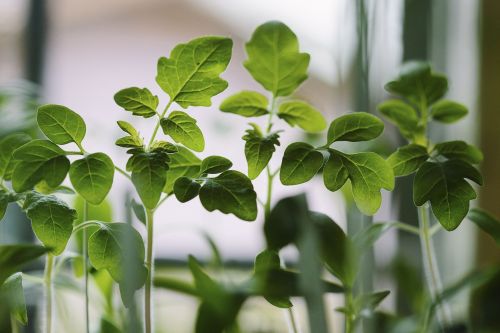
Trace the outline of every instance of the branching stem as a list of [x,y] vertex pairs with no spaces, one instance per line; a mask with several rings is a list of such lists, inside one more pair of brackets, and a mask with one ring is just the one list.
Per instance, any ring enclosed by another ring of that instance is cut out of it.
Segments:
[[148,149],[149,149],[154,141],[155,138],[159,129],[161,122],[161,121],[165,116],[168,110],[173,102],[173,100],[171,99],[166,106],[159,118],[156,124],[151,137],[148,144]]

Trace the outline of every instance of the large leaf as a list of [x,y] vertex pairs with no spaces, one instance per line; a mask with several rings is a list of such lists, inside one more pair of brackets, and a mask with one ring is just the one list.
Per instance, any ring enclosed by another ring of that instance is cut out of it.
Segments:
[[300,142],[296,142],[287,147],[283,156],[280,173],[280,179],[283,185],[294,185],[306,182],[313,178],[319,170],[323,164],[323,155],[314,149],[314,147],[306,143]]
[[267,98],[263,95],[257,92],[251,91],[242,91],[225,99],[220,106],[220,110],[224,112],[232,113],[240,115],[246,117],[256,117],[264,115],[269,113],[268,108],[269,103]]
[[209,211],[218,210],[225,214],[233,214],[242,220],[251,221],[255,220],[257,216],[256,194],[253,188],[251,181],[243,174],[237,171],[231,170],[221,173],[218,177],[207,179],[200,190],[199,195],[202,205]]
[[3,285],[4,281],[10,276],[14,273],[20,270],[23,265],[41,256],[50,251],[50,249],[39,245],[23,244],[16,244],[14,245],[0,245],[0,267],[3,269],[0,269],[0,286]]
[[161,120],[161,125],[164,133],[172,138],[175,142],[180,143],[193,150],[200,152],[204,150],[205,144],[204,138],[202,132],[196,124],[196,120],[188,115],[187,113],[180,111],[171,112],[168,117]]
[[23,192],[32,188],[41,181],[45,180],[50,187],[54,188],[60,185],[66,176],[70,166],[70,163],[63,150],[53,143],[47,140],[34,140],[25,144],[14,151],[14,157],[18,162],[15,167],[12,176],[12,186],[16,192]]
[[65,202],[52,195],[41,195],[35,192],[29,192],[25,201],[24,208],[28,217],[31,221],[33,230],[38,239],[47,247],[51,248],[54,255],[58,255],[63,252],[69,239],[70,239],[73,229],[73,223],[77,215],[75,210],[68,207]]
[[70,179],[75,190],[86,200],[92,204],[96,205],[101,203],[104,200],[112,186],[114,174],[114,165],[112,160],[104,153],[94,153],[72,163],[69,172]]
[[230,169],[232,167],[233,163],[228,159],[224,157],[213,155],[215,156],[210,156],[204,159],[201,164],[200,171],[201,174],[218,174],[225,171]]
[[496,242],[500,247],[500,221],[485,211],[477,208],[474,208],[469,211],[467,217],[485,232],[491,236]]
[[390,155],[387,161],[393,169],[395,176],[403,176],[408,175],[416,171],[429,157],[426,147],[421,146],[416,144],[411,144],[398,148],[397,151]]
[[468,112],[467,108],[463,105],[459,103],[453,101],[447,100],[441,100],[433,105],[430,111],[433,119],[445,123],[452,123],[457,121],[466,116]]
[[178,146],[178,152],[170,155],[169,156],[171,160],[169,163],[169,168],[166,174],[166,184],[163,192],[170,193],[173,191],[173,187],[177,179],[183,176],[190,178],[196,177],[200,175],[200,170],[201,160],[188,149],[180,146]]
[[131,111],[133,115],[140,116],[147,118],[154,116],[159,102],[158,97],[154,95],[146,88],[131,87],[121,90],[114,95],[114,99],[116,103],[127,111]]
[[255,123],[250,125],[254,128],[246,130],[246,134],[242,138],[246,141],[245,146],[245,155],[248,166],[248,175],[251,180],[257,178],[262,171],[268,164],[272,156],[276,149],[275,147],[280,145],[278,132],[273,132],[264,137],[259,127]]
[[339,117],[332,122],[328,130],[327,140],[329,145],[337,141],[349,141],[354,142],[371,140],[376,138],[383,132],[384,126],[383,122],[378,118],[366,112],[356,112]]
[[472,164],[476,164],[480,163],[483,159],[483,155],[481,151],[477,148],[462,141],[451,141],[439,143],[435,145],[434,149],[441,155],[449,159],[459,159]]
[[211,97],[218,94],[226,89],[228,85],[226,81],[218,77],[226,68],[231,57],[232,40],[228,38],[209,36],[195,39],[185,44],[179,44],[170,52],[170,58],[163,57],[159,59],[158,64],[156,80],[159,85],[170,97],[171,101],[175,102],[184,108],[191,106],[211,106]]
[[44,134],[53,142],[57,144],[66,144],[70,142],[74,142],[80,146],[86,132],[86,126],[84,121],[80,115],[66,107],[61,105],[50,105],[44,105],[38,108],[37,117],[37,123]]
[[433,162],[426,162],[420,167],[415,176],[413,190],[413,198],[416,205],[421,207],[425,202],[430,201],[434,214],[443,227],[449,231],[456,229],[467,214],[469,209],[469,201],[477,197],[473,188],[464,178],[469,179],[479,184],[482,184],[482,178],[479,172],[469,164],[460,160],[449,160],[443,163]]
[[278,117],[286,121],[289,125],[294,126],[296,125],[308,132],[318,132],[323,131],[326,127],[326,121],[321,113],[316,109],[307,103],[302,101],[288,101],[290,102],[285,102],[280,105],[278,113],[277,112]]
[[293,93],[296,89],[307,77],[307,70],[309,63],[309,54],[299,52],[299,44],[296,36],[284,23],[273,21],[264,24],[258,27],[253,34],[250,41],[245,45],[248,56],[248,60],[243,63],[254,79],[275,96],[287,96]]
[[2,301],[2,305],[6,305],[8,308],[11,314],[17,321],[23,325],[27,325],[28,319],[26,307],[26,301],[25,299],[22,281],[22,273],[16,273],[7,279],[0,287],[0,300]]
[[400,100],[393,99],[384,102],[378,105],[378,110],[392,123],[397,126],[403,136],[411,141],[413,139],[418,127],[418,115],[415,109],[410,105]]
[[23,133],[16,133],[5,137],[0,140],[0,179],[9,180],[11,179],[14,168],[17,162],[13,157],[13,152],[18,148],[30,141],[31,139],[29,136]]

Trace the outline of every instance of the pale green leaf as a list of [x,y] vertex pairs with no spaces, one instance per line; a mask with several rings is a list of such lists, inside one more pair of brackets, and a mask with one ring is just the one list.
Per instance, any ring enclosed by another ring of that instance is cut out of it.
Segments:
[[400,100],[393,99],[384,102],[378,105],[378,110],[392,123],[397,126],[403,136],[408,139],[412,140],[418,128],[418,115],[415,109],[410,105]]
[[306,143],[300,142],[290,144],[286,149],[281,163],[280,176],[281,183],[285,185],[294,185],[304,183],[313,178],[319,170],[323,164],[323,155],[314,149],[314,147]]
[[170,136],[175,142],[180,143],[189,148],[195,151],[200,152],[204,150],[205,144],[204,138],[202,132],[196,124],[196,120],[188,115],[187,113],[180,111],[171,112],[168,117],[161,120],[161,126],[165,134]]
[[17,321],[23,325],[27,325],[28,321],[26,306],[26,302],[23,288],[22,279],[22,273],[16,273],[8,278],[3,284],[0,288],[0,300],[2,300],[2,305],[6,305],[10,312],[11,316],[13,316]]
[[349,141],[354,142],[371,140],[377,138],[383,132],[384,126],[383,122],[378,118],[366,112],[356,112],[340,116],[332,122],[328,130],[328,146],[337,141]]
[[54,105],[50,104],[48,105],[44,105],[38,108],[37,117],[37,123],[44,134],[53,142],[57,144],[66,144],[70,142],[74,142],[79,145],[81,144],[86,132],[86,126],[82,117],[75,112],[64,106],[60,105]]
[[194,178],[199,176],[200,170],[201,160],[188,149],[178,145],[178,152],[173,154],[169,155],[171,161],[169,163],[169,168],[166,174],[166,183],[165,187],[163,191],[167,193],[172,193],[174,184],[177,179],[183,176],[190,178]]
[[117,121],[118,126],[125,132],[129,134],[129,136],[123,137],[117,140],[115,143],[118,146],[128,148],[142,148],[144,144],[143,141],[138,132],[131,124],[125,121]]
[[286,121],[291,127],[296,125],[308,132],[319,132],[323,131],[326,127],[326,121],[321,113],[316,109],[309,104],[305,102],[301,101],[288,101],[290,102],[285,102],[280,105],[278,113],[277,112],[278,117]]
[[242,91],[225,99],[220,106],[220,110],[224,112],[237,114],[246,117],[256,117],[264,115],[269,113],[268,108],[269,103],[267,98],[263,95],[257,92],[251,91]]
[[209,156],[202,161],[200,169],[200,173],[203,174],[218,174],[225,171],[230,169],[232,167],[233,163],[228,159],[224,157],[220,156]]
[[441,155],[449,159],[458,159],[472,164],[476,164],[480,163],[483,159],[483,155],[481,151],[477,148],[462,141],[451,141],[439,143],[435,145],[434,149]]
[[121,90],[114,95],[114,99],[116,103],[127,111],[131,111],[133,115],[140,116],[147,118],[154,116],[159,102],[158,97],[152,94],[149,89],[145,88],[142,89],[137,87],[132,87]]
[[16,133],[7,136],[0,140],[0,179],[9,180],[11,179],[14,168],[17,162],[13,157],[13,152],[18,148],[30,141],[31,139],[27,134],[21,133]]
[[187,202],[191,200],[196,197],[199,193],[201,186],[197,181],[186,177],[181,177],[176,180],[174,187],[174,193],[177,199],[182,203]]
[[276,149],[276,146],[280,145],[278,132],[271,133],[266,136],[263,136],[261,131],[256,124],[251,124],[254,129],[248,129],[243,137],[246,142],[245,145],[245,155],[248,167],[248,175],[251,180],[257,178],[262,171],[268,164],[272,156]]
[[411,144],[398,148],[397,151],[390,155],[387,161],[392,168],[395,176],[405,176],[411,174],[417,170],[429,157],[427,150],[425,147],[415,144]]
[[459,103],[453,101],[447,100],[441,100],[433,105],[430,111],[433,119],[440,122],[445,123],[453,123],[457,121],[466,116],[468,112],[467,108],[463,105]]
[[169,142],[163,141],[155,141],[151,144],[150,149],[152,151],[163,151],[166,153],[170,154],[178,152],[178,146]]

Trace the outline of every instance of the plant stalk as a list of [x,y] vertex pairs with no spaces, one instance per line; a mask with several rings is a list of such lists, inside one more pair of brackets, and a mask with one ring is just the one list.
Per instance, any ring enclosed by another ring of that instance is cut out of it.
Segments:
[[152,280],[154,267],[153,262],[153,225],[154,221],[153,218],[154,214],[152,210],[148,209],[146,210],[147,218],[147,240],[146,267],[148,271],[145,287],[145,303],[144,307],[145,311],[145,333],[152,333],[152,309],[151,305],[152,297]]
[[152,144],[153,143],[160,126],[161,122],[161,119],[163,119],[167,112],[173,102],[173,100],[171,99],[166,106],[161,115],[160,115],[158,120],[153,131],[151,138],[148,144],[148,150]]
[[19,333],[19,327],[17,323],[16,318],[15,319],[14,315],[10,315],[11,332],[14,333]]
[[[82,245],[82,250],[84,277],[84,282],[85,304],[85,325],[86,333],[90,333],[89,324],[90,326],[89,313],[89,278],[88,255],[88,248],[87,229],[84,227],[82,236],[83,240]],[[89,209],[87,200],[84,200],[83,209],[83,222],[88,221],[89,217]]]
[[345,333],[350,333],[354,332],[354,322],[353,317],[351,313],[353,298],[352,290],[353,289],[349,288],[345,291],[345,304],[344,306],[347,312],[345,315]]
[[48,254],[46,258],[45,270],[44,274],[45,292],[45,333],[51,333],[52,323],[52,271],[54,262],[54,258],[52,254]]

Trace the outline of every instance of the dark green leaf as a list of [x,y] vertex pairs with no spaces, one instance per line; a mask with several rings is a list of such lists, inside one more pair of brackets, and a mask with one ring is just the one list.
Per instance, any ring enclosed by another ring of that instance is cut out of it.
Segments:
[[475,223],[478,227],[488,234],[495,240],[498,245],[500,245],[500,222],[494,217],[488,213],[483,210],[476,208],[472,208],[469,212],[467,216],[471,221]]
[[5,137],[0,140],[0,179],[9,180],[11,179],[14,168],[17,162],[13,157],[13,152],[18,148],[30,141],[31,139],[29,136],[23,133],[16,133]]
[[116,103],[127,111],[131,111],[133,115],[140,116],[147,118],[154,116],[159,102],[158,97],[152,94],[149,89],[145,88],[142,89],[137,87],[132,87],[121,90],[114,95],[114,99]]
[[232,163],[231,161],[224,157],[220,156],[209,156],[202,161],[200,171],[201,174],[218,174],[231,168],[233,164]]
[[459,159],[472,164],[476,164],[480,163],[483,159],[483,155],[481,151],[477,148],[471,145],[468,145],[465,141],[452,141],[439,143],[435,145],[434,149],[441,155],[446,157],[449,159]]
[[175,102],[184,108],[191,106],[211,106],[211,97],[218,94],[226,89],[228,85],[226,81],[218,77],[226,68],[231,57],[232,40],[228,38],[211,36],[194,39],[185,44],[179,44],[170,52],[170,58],[163,57],[159,59],[158,64],[156,80],[160,87],[170,96],[171,100]]
[[246,49],[249,59],[245,61],[244,65],[254,79],[275,96],[287,96],[293,93],[296,89],[307,77],[307,70],[309,63],[309,54],[305,53],[299,53],[299,44],[296,36],[284,23],[273,21],[264,24],[258,27],[253,34],[251,39],[246,45]]
[[259,127],[255,124],[249,124],[254,128],[246,130],[246,134],[242,138],[246,141],[245,146],[245,155],[248,166],[248,175],[251,180],[257,178],[262,171],[268,164],[276,148],[274,147],[280,145],[278,132],[274,132],[264,137]]
[[225,171],[215,178],[207,179],[200,190],[199,194],[202,205],[209,211],[219,210],[225,214],[233,214],[242,220],[251,221],[255,220],[257,215],[256,193],[250,180],[243,174],[237,171],[231,170]]
[[0,271],[0,286],[3,285],[4,281],[10,276],[14,273],[20,270],[23,265],[41,256],[50,251],[50,249],[39,245],[23,244],[17,244],[15,245],[0,245],[0,267],[2,268]]
[[302,101],[289,101],[281,104],[279,108],[278,117],[286,121],[291,127],[296,125],[308,132],[318,132],[323,131],[326,127],[326,121],[321,113],[316,109],[307,103]]
[[172,193],[174,184],[177,179],[183,176],[190,178],[194,178],[200,176],[200,170],[201,160],[188,149],[180,146],[178,148],[178,152],[170,155],[169,156],[171,160],[169,164],[169,168],[166,174],[166,184],[163,192]]
[[267,98],[263,95],[257,92],[251,91],[242,91],[225,99],[220,106],[220,110],[224,112],[232,113],[240,115],[246,117],[256,117],[264,115],[269,113],[268,108],[269,103]]
[[86,132],[86,126],[84,120],[77,113],[62,105],[52,105],[44,105],[38,108],[37,119],[38,124],[43,133],[53,142],[57,144],[66,144],[70,142],[74,142],[79,145],[81,144]]
[[86,200],[92,204],[96,205],[101,203],[104,200],[112,186],[114,174],[114,165],[112,160],[104,153],[94,153],[72,163],[69,172],[71,182],[76,191]]
[[164,133],[172,137],[175,142],[180,143],[193,150],[200,152],[204,150],[205,144],[204,138],[202,132],[196,124],[196,120],[188,115],[187,113],[180,111],[171,112],[168,117],[161,120],[161,125]]
[[354,142],[371,140],[376,138],[383,132],[384,126],[383,122],[378,118],[366,112],[356,112],[339,117],[332,122],[328,130],[328,146],[337,141],[349,141]]
[[306,143],[300,142],[296,142],[288,146],[285,151],[282,161],[280,173],[280,179],[282,184],[287,185],[294,185],[306,182],[313,178],[319,170],[323,164],[323,156],[320,152],[316,151],[314,147]]
[[429,157],[427,150],[425,147],[415,144],[411,144],[398,148],[397,151],[390,155],[387,161],[392,168],[395,176],[405,176],[411,174],[417,170]]
[[328,190],[334,192],[338,190],[345,184],[349,177],[349,173],[348,169],[344,164],[344,160],[341,155],[335,154],[330,154],[323,171],[323,178],[325,186]]
[[22,273],[16,273],[8,278],[3,284],[0,288],[0,300],[2,300],[2,304],[7,306],[11,314],[17,321],[23,325],[27,325],[28,319],[26,307],[26,303],[24,293],[22,281]]
[[176,180],[174,187],[174,193],[177,199],[181,202],[187,202],[198,196],[201,186],[198,182],[189,178],[185,177],[181,177]]
[[463,105],[449,100],[441,100],[433,105],[430,111],[433,119],[440,122],[445,123],[452,123],[457,121],[466,116],[468,112],[467,108]]
[[146,225],[146,214],[144,206],[140,203],[137,202],[133,199],[132,198],[131,205],[132,209],[135,215],[139,221]]
[[384,102],[378,105],[378,110],[392,123],[397,126],[403,136],[411,141],[413,139],[418,127],[418,115],[414,108],[410,105],[400,100],[393,99]]

